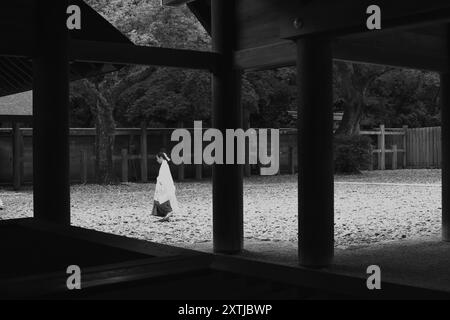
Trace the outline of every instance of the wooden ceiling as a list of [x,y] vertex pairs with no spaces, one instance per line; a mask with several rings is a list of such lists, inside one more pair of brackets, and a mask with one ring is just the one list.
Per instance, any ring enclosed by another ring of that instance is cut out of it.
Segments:
[[[37,34],[35,23],[36,19],[35,14],[36,0],[0,1],[0,41],[0,97],[31,90],[33,73],[31,59],[34,53],[35,39],[47,36],[43,34]],[[124,43],[131,43],[128,39],[110,24],[94,10],[87,5],[81,0],[71,0],[71,4],[79,5],[83,13],[81,30],[70,31],[71,40]],[[110,64],[72,61],[70,65],[70,80],[75,80],[117,70],[120,66]]]
[[[296,53],[292,38],[320,34],[329,34],[333,39],[334,59],[380,64],[437,71],[449,69],[447,42],[447,25],[450,21],[450,1],[446,0],[380,0],[376,2],[382,9],[383,27],[382,31],[368,31],[365,26],[367,17],[366,9],[374,1],[366,0],[293,0],[238,0],[238,17],[240,32],[238,42],[239,49],[236,55],[236,64],[239,69],[260,69],[294,65]],[[206,28],[210,28],[210,0],[163,0],[164,5],[180,5],[186,2],[193,11]],[[293,22],[298,18],[302,21],[302,28],[296,29]]]

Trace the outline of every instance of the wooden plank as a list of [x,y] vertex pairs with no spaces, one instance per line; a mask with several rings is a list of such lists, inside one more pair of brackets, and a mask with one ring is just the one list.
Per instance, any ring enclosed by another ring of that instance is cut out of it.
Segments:
[[384,282],[383,290],[368,290],[364,282],[366,279],[361,277],[347,276],[327,271],[302,268],[294,268],[278,264],[279,265],[248,259],[237,259],[227,256],[216,256],[211,267],[216,270],[236,273],[253,277],[260,277],[267,278],[268,275],[273,281],[310,288],[314,288],[326,292],[335,292],[344,293],[364,299],[397,299],[400,297],[404,299],[418,299],[438,297],[448,299],[448,292],[443,292]]
[[397,170],[398,151],[397,145],[393,145],[392,148],[392,170]]
[[[333,58],[342,61],[361,62],[410,68],[416,68],[433,71],[445,70],[448,65],[448,57],[443,55],[444,49],[444,41],[437,37],[423,36],[421,37],[417,34],[409,32],[397,32],[388,36],[372,37],[368,39],[344,39],[346,38],[335,39],[333,43]],[[237,51],[235,55],[235,63],[238,69],[243,69],[257,70],[282,67],[295,65],[295,47],[291,41],[277,41],[273,43],[257,47],[244,49]]]
[[79,62],[106,63],[124,65],[149,65],[184,68],[209,70],[214,71],[219,61],[219,55],[213,52],[206,52],[166,48],[138,46],[131,44],[73,40],[70,44],[71,50],[71,59]]
[[379,166],[380,170],[385,170],[386,168],[386,141],[385,134],[386,134],[384,125],[381,125],[380,128],[381,133],[379,137],[380,137],[380,142],[379,140],[381,152],[380,158],[380,162]]
[[420,153],[421,148],[421,144],[422,142],[421,137],[421,133],[419,128],[417,128],[415,129],[416,147],[416,151],[415,149],[416,157],[416,168],[419,168],[421,165],[421,151]]
[[128,171],[128,150],[126,149],[122,149],[121,154],[121,180],[123,183],[127,183],[128,181],[129,174]]
[[201,165],[195,165],[195,179],[198,181],[202,180],[202,177],[203,165],[199,164]]
[[410,129],[409,133],[410,135],[410,142],[409,144],[411,149],[410,153],[411,157],[411,167],[414,168],[415,168],[416,161],[415,156],[416,145],[415,142],[415,129]]
[[438,156],[437,152],[438,142],[437,144],[438,138],[438,134],[437,129],[435,126],[433,129],[433,166],[434,168],[438,168]]
[[148,182],[148,144],[146,123],[142,123],[141,128],[141,142],[140,140],[141,146],[141,181],[144,183]]
[[403,164],[402,162],[403,168],[404,169],[408,168],[407,167],[408,146],[408,126],[403,126],[404,133],[403,138],[403,148],[404,150],[402,160],[403,158]]
[[163,0],[161,1],[162,5],[167,6],[178,6],[189,3],[195,1],[193,0]]
[[440,168],[440,160],[439,156],[440,140],[439,129],[437,126],[435,129],[435,143],[434,141],[435,147],[435,168]]
[[423,135],[423,142],[424,148],[423,152],[424,158],[424,167],[427,168],[428,168],[429,164],[429,128],[424,128],[422,129]]
[[435,129],[435,168],[440,168],[440,159],[439,155],[440,143],[440,134],[439,129],[437,126]]
[[[343,34],[354,33],[373,33],[376,31],[369,31],[366,26],[366,11],[369,6],[374,4],[372,0],[342,0],[338,2],[333,0],[324,0],[322,1],[314,1],[302,2],[287,1],[283,2],[283,6],[277,10],[279,16],[280,30],[280,37],[285,38],[292,38],[319,33]],[[389,29],[396,28],[418,26],[439,22],[444,23],[450,21],[450,3],[446,0],[430,0],[425,2],[421,0],[378,0],[376,4],[382,9],[383,20],[382,25],[382,32]],[[299,28],[295,26],[293,22],[299,18],[302,22],[302,26]],[[270,10],[274,7],[274,3],[269,4],[266,0],[266,10]],[[333,12],[332,16],[323,13],[325,12]]]

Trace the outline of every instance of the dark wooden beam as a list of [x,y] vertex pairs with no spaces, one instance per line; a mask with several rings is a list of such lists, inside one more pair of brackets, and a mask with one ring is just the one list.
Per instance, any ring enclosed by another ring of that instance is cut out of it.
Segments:
[[[220,130],[224,135],[226,130],[242,128],[241,86],[242,73],[234,67],[234,53],[236,49],[237,35],[237,27],[235,19],[236,0],[212,0],[212,28],[213,50],[222,56],[222,62],[213,75],[213,127]],[[213,169],[213,236],[215,252],[228,254],[239,253],[243,248],[243,166],[235,164],[214,164]],[[226,160],[226,151],[224,157]]]
[[298,177],[299,249],[300,265],[315,268],[328,266],[332,263],[334,252],[334,176],[333,153],[333,95],[332,80],[333,76],[331,39],[325,37],[312,37],[297,40],[297,47],[299,95],[298,118],[298,163],[299,173]]
[[69,71],[68,48],[68,30],[66,26],[66,18],[67,0],[47,0],[38,2],[36,21],[39,21],[38,27],[39,33],[46,36],[39,37],[36,55],[33,59],[34,78],[33,91],[33,193],[34,216],[38,219],[64,225],[70,224],[69,146]]
[[270,69],[289,66],[294,66],[296,63],[296,48],[294,43],[290,41],[282,41],[277,43],[270,45],[237,51],[235,55],[235,63],[236,67],[242,70],[257,70]]
[[[444,53],[444,45],[441,38],[413,33],[414,32],[396,32],[382,37],[360,38],[342,38],[336,39],[333,43],[333,58],[337,60],[385,65],[433,71],[439,71],[446,70],[448,65],[448,58]],[[289,66],[294,66],[296,62],[296,51],[295,44],[289,41],[282,41],[271,45],[237,51],[235,57],[235,63],[237,68],[245,70],[257,70],[275,68]]]
[[167,6],[177,6],[192,2],[195,0],[162,0],[162,5]]
[[30,115],[0,115],[0,122],[16,122],[25,123],[29,123],[31,122],[33,117]]
[[[293,1],[285,0],[280,2],[279,6],[280,20],[280,36],[283,38],[291,38],[320,33],[343,34],[363,32],[369,32],[366,26],[366,20],[368,16],[365,12],[369,6],[374,4],[372,0],[346,0],[336,1],[332,0],[316,1]],[[431,23],[446,22],[450,21],[450,2],[446,0],[431,0],[427,1],[419,0],[380,0],[376,3],[382,10],[382,30],[400,27],[410,27],[424,25]],[[294,22],[298,18],[301,22],[301,27],[295,27]]]
[[154,47],[138,46],[130,44],[81,41],[71,41],[70,58],[75,61],[84,62],[107,63],[122,65],[149,65],[184,68],[194,69],[213,70],[217,64],[218,58],[217,53]]

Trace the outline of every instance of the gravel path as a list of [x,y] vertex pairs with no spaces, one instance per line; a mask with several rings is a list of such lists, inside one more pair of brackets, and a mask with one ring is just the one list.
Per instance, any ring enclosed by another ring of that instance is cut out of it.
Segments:
[[[432,238],[440,233],[441,197],[440,170],[398,170],[400,171],[369,172],[356,176],[337,176],[335,189],[336,247],[343,249],[351,247],[404,239]],[[211,241],[212,218],[211,184],[207,181],[178,184],[178,198],[183,210],[169,223],[159,223],[150,214],[152,207],[153,184],[131,184],[105,187],[92,185],[72,187],[72,221],[74,225],[131,237],[187,247],[192,245]],[[297,176],[278,176],[276,177],[254,177],[245,181],[245,239],[252,242],[297,242]],[[5,205],[5,210],[0,211],[0,219],[7,219],[31,216],[32,208],[32,191],[16,193],[6,190],[0,190],[0,197]]]

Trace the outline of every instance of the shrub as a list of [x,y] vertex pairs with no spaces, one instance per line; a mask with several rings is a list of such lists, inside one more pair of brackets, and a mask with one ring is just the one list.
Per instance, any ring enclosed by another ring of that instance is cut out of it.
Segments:
[[370,151],[371,139],[365,136],[355,135],[350,136],[346,135],[336,135],[334,141],[334,165],[336,173],[343,173],[347,174],[360,173],[362,170],[367,168],[370,162]]

